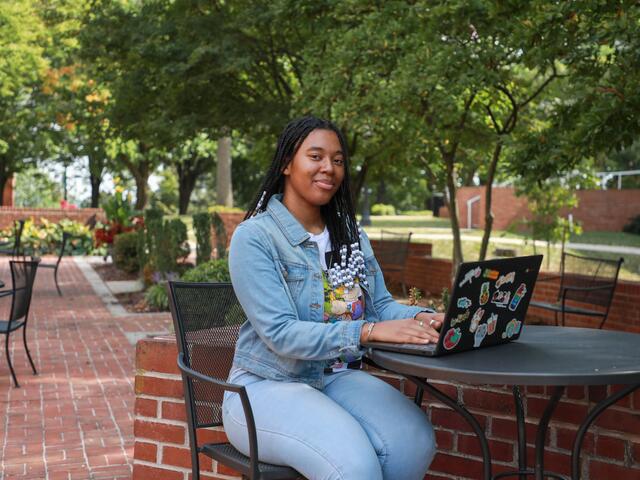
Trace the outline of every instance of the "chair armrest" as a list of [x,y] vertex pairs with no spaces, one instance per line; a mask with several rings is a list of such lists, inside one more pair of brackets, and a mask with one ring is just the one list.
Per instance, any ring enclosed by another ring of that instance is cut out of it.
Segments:
[[613,284],[609,284],[592,287],[586,287],[568,286],[564,286],[562,290],[565,291],[573,290],[578,291],[594,291],[598,290],[609,289],[613,287],[615,287],[615,283],[611,283]]
[[542,278],[538,278],[536,282],[539,283],[549,282],[559,280],[563,277],[560,275],[555,275],[553,276],[547,277],[540,279]]
[[244,390],[244,386],[233,384],[219,380],[192,369],[184,363],[184,353],[179,353],[177,362],[179,369],[185,374],[190,377],[203,381],[216,384],[222,387],[226,390],[232,391],[239,394],[241,390]]
[[[258,448],[256,427],[253,414],[247,392],[244,386],[221,381],[192,369],[185,364],[184,359],[184,355],[181,351],[178,355],[177,363],[179,368],[184,375],[206,382],[217,384],[225,389],[239,394],[243,408],[247,425],[249,440],[249,451],[250,467],[253,473],[251,478],[258,478],[260,472],[258,466],[259,462],[258,457]],[[197,449],[197,444],[191,447]]]
[[0,290],[0,298],[7,296],[13,295],[13,290]]

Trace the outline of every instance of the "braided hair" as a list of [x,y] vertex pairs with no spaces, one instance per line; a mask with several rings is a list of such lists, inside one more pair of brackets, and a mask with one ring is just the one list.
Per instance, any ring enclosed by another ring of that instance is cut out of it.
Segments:
[[333,131],[338,137],[344,157],[344,178],[338,190],[326,205],[321,206],[321,215],[326,224],[329,234],[332,248],[335,252],[342,245],[346,245],[351,253],[351,244],[359,242],[357,224],[350,186],[349,159],[346,142],[342,133],[332,122],[312,116],[306,116],[291,121],[285,128],[279,137],[275,154],[261,186],[245,216],[245,220],[266,209],[267,204],[273,195],[284,192],[285,177],[282,172],[292,160],[301,144],[311,132],[318,129]]

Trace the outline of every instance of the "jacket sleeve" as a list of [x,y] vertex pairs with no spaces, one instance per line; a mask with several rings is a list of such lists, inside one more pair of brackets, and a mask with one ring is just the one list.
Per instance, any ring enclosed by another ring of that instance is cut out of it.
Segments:
[[357,321],[329,323],[306,321],[300,319],[278,262],[269,246],[273,242],[255,225],[243,223],[235,230],[230,247],[229,264],[232,283],[237,296],[251,325],[265,344],[278,355],[291,358],[313,360],[326,360],[338,357],[342,353],[357,355],[362,354],[359,341],[364,321]]
[[373,302],[373,306],[381,321],[407,318],[411,318],[421,312],[436,312],[432,309],[418,306],[403,305],[395,301],[387,289],[384,279],[383,272],[376,258],[367,235],[363,230],[361,234],[362,246],[365,252],[370,252],[370,255],[366,256],[366,267],[369,272],[373,272],[374,280],[374,290],[370,292]]

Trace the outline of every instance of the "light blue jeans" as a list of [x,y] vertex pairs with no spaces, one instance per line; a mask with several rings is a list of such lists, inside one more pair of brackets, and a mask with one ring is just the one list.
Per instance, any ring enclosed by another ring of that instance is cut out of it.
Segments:
[[[435,439],[432,427],[423,411],[396,389],[385,382],[363,371],[351,370],[326,375],[324,389],[318,390],[304,383],[282,382],[267,380],[242,370],[231,372],[230,382],[246,386],[257,428],[259,459],[269,463],[291,466],[310,480],[422,480],[435,454]],[[249,454],[248,437],[245,419],[239,396],[233,393],[226,393],[223,405],[223,422],[226,433],[232,445],[245,455]]]

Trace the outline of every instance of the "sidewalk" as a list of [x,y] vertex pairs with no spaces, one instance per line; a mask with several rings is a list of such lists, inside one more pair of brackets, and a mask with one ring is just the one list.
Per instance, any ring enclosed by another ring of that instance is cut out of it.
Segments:
[[[103,283],[90,274],[91,284],[82,271],[91,271],[83,259],[66,257],[62,262],[59,273],[59,281],[64,297],[57,296],[51,270],[38,270],[27,331],[28,344],[39,374],[33,376],[24,351],[21,331],[11,335],[10,347],[14,366],[21,388],[13,387],[3,351],[0,357],[0,413],[3,419],[0,429],[0,479],[130,479],[133,455],[134,385],[135,340],[150,332],[168,332],[171,320],[169,313],[114,316],[95,292],[92,283],[99,289]],[[0,279],[10,286],[11,280],[8,259],[2,258],[0,262]],[[10,305],[7,298],[0,300],[0,318],[7,318]]]

